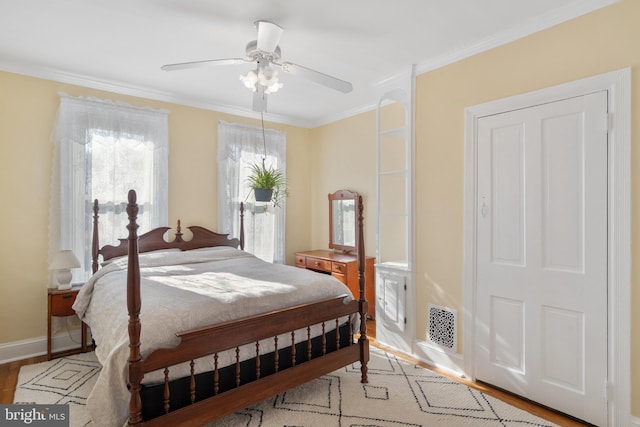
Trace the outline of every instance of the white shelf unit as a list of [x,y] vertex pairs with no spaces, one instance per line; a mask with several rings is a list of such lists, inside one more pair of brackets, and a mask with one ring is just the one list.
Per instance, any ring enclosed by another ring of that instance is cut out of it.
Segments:
[[376,178],[377,198],[377,243],[376,266],[376,340],[403,351],[411,352],[415,334],[414,280],[414,152],[413,99],[414,73],[412,68],[411,73],[380,92],[376,115],[377,157],[377,174]]

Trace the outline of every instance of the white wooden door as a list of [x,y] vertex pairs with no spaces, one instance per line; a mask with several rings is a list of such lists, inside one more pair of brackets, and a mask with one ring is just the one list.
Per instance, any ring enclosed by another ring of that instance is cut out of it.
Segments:
[[606,385],[607,372],[607,93],[600,92],[478,119],[478,182],[476,324],[476,378],[599,426],[607,425]]

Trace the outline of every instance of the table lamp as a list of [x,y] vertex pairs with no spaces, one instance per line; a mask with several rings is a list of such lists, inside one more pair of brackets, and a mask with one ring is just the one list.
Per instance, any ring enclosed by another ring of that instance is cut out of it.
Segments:
[[52,277],[54,282],[59,290],[71,289],[71,284],[70,284],[72,277],[71,269],[81,267],[80,262],[71,250],[61,250],[56,253],[49,267],[49,269],[53,271]]

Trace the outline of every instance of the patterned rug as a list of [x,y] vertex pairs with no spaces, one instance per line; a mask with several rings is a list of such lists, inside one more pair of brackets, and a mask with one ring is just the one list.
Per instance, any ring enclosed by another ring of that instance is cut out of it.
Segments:
[[[361,384],[359,363],[352,365],[310,382],[212,423],[208,427],[350,427],[457,426],[507,427],[520,426],[551,426],[555,425],[476,390],[408,362],[372,346],[368,384]],[[69,404],[71,427],[91,426],[91,421],[84,405],[101,367],[92,352],[21,367],[14,402],[23,402],[49,404],[54,403]]]

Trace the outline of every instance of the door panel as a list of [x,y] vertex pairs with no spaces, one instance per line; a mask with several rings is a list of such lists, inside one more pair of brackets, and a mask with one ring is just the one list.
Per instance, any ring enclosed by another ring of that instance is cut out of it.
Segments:
[[478,122],[478,188],[476,314],[476,374],[477,378],[597,425],[606,425],[607,335],[607,136],[604,124],[607,106],[606,91],[482,118]]
[[524,306],[523,302],[495,296],[491,298],[491,325],[490,329],[491,333],[490,354],[491,362],[503,368],[523,374],[525,370],[524,339]]
[[582,210],[584,203],[584,147],[579,114],[575,113],[542,120],[542,199],[542,227],[544,259],[544,267],[548,269],[556,269],[583,273],[584,257],[584,218]]
[[491,248],[492,262],[523,266],[524,262],[524,182],[523,175],[524,171],[523,156],[524,152],[523,141],[524,128],[520,125],[493,129],[491,144],[491,168],[493,201],[491,208],[492,215],[491,240]]
[[584,337],[582,333],[584,326],[584,314],[579,312],[546,306],[542,308],[542,354],[541,381],[560,387],[566,388],[578,393],[584,393],[584,362],[585,358],[584,349]]

